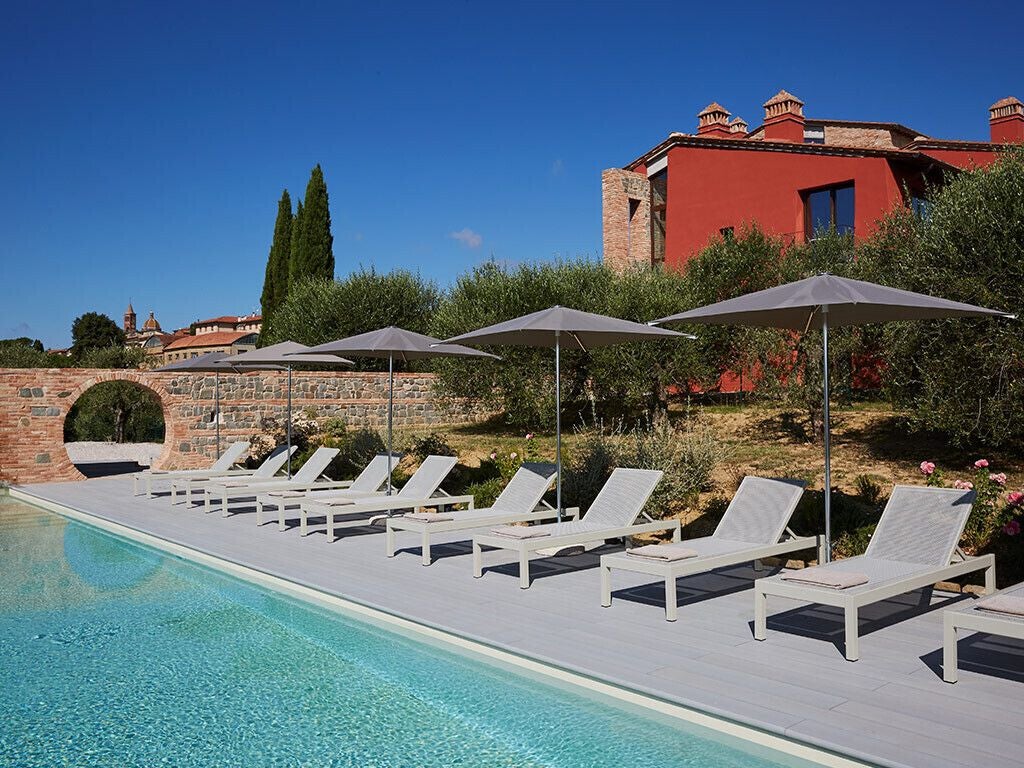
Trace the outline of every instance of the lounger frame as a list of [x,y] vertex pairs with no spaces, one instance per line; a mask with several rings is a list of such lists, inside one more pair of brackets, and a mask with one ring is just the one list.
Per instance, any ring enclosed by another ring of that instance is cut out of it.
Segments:
[[955,557],[956,561],[945,567],[935,568],[871,588],[854,592],[802,584],[777,578],[759,579],[755,582],[754,593],[755,606],[754,637],[758,640],[765,640],[767,635],[767,599],[770,595],[840,608],[844,611],[845,656],[848,661],[859,660],[859,611],[861,607],[889,599],[893,597],[979,571],[985,571],[985,594],[991,593],[995,587],[995,555],[989,554],[976,557],[967,557],[958,549]]
[[186,504],[191,505],[193,492],[197,484],[201,486],[200,490],[206,486],[202,484],[228,479],[239,478],[250,478],[258,480],[261,476],[256,474],[269,462],[277,465],[273,475],[268,475],[266,479],[276,479],[275,475],[283,469],[289,454],[293,455],[297,450],[297,446],[292,446],[290,452],[284,447],[277,449],[269,455],[260,466],[250,470],[231,470],[220,472],[213,472],[203,471],[196,475],[189,475],[172,482],[170,502],[176,504],[176,491],[179,486],[184,486]]
[[787,527],[785,538],[774,544],[767,545],[753,544],[748,549],[704,557],[696,557],[673,561],[661,561],[650,558],[643,558],[622,553],[603,555],[600,560],[601,592],[601,607],[610,607],[612,602],[611,571],[615,569],[660,577],[664,579],[666,620],[673,623],[678,617],[676,579],[746,562],[752,562],[756,572],[762,570],[761,559],[813,548],[817,548],[821,559],[823,542],[820,536],[797,536]]
[[[175,494],[174,481],[189,477],[208,477],[215,474],[236,475],[242,475],[254,471],[235,466],[250,449],[250,444],[247,440],[230,444],[222,456],[215,461],[213,466],[205,469],[201,468],[181,470],[153,470],[152,468],[133,474],[133,495],[139,496],[139,479],[145,479],[145,494],[147,498],[153,498],[152,484],[154,479],[171,482],[171,497],[173,502]],[[229,458],[231,466],[224,469],[216,469],[215,464]]]
[[[396,495],[367,499],[359,499],[350,504],[328,504],[308,501],[304,501],[300,509],[300,532],[302,536],[308,535],[308,517],[326,517],[328,542],[336,540],[335,529],[340,528],[365,527],[374,523],[383,518],[387,520],[394,511],[410,509],[415,510],[434,507],[441,509],[458,504],[467,504],[469,509],[474,509],[474,497],[470,495],[451,496],[439,488],[433,497],[415,499]],[[350,517],[359,516],[353,520],[337,520],[338,517]]]
[[[963,629],[1017,639],[1024,640],[1024,617],[1019,618],[981,609],[973,605],[968,608],[946,610],[943,614],[943,680],[949,683],[956,683],[958,679],[958,630]],[[1020,584],[1002,591],[1017,590]]]

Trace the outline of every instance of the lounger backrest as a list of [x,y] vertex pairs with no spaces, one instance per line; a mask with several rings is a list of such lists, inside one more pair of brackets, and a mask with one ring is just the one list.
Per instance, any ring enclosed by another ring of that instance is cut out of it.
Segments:
[[713,536],[721,539],[759,544],[774,544],[779,541],[803,494],[806,482],[789,479],[769,479],[751,476],[746,476],[741,482]]
[[976,496],[974,491],[916,486],[895,486],[865,553],[869,557],[941,567],[949,565],[969,515]]
[[549,463],[528,463],[523,464],[492,504],[492,508],[518,513],[531,511],[535,509],[554,480],[557,474],[557,466]]
[[228,471],[249,449],[250,445],[248,441],[239,441],[229,445],[223,454],[211,465],[211,469],[215,471]]
[[618,528],[632,525],[640,514],[664,473],[659,470],[647,470],[616,467],[583,517],[585,523],[606,528]]
[[320,477],[341,449],[322,446],[318,448],[306,461],[298,471],[292,476],[292,480],[299,483],[313,483]]
[[426,499],[431,497],[437,490],[457,462],[458,457],[431,455],[426,457],[420,466],[400,490],[397,495],[401,497],[413,499]]
[[273,478],[285,463],[290,455],[297,450],[297,446],[291,446],[290,450],[287,446],[279,446],[272,451],[260,466],[253,472],[252,477],[257,478]]
[[[373,493],[379,490],[388,480],[388,454],[378,454],[373,458],[352,482],[347,490],[359,492]],[[403,455],[393,452],[391,462],[392,470],[396,467]]]

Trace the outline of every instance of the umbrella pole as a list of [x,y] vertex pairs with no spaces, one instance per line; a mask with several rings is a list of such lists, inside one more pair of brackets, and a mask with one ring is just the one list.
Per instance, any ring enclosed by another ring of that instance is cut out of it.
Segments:
[[218,460],[221,455],[220,426],[220,404],[219,381],[219,371],[215,371],[215,419],[216,441],[216,453]]
[[392,437],[393,415],[393,353],[389,352],[388,360],[389,362],[389,391],[388,410],[387,427],[388,431],[387,458],[387,496],[392,495],[392,482],[391,478],[392,466]]
[[287,398],[287,448],[288,452],[287,463],[287,476],[289,480],[292,476],[291,467],[292,419],[292,368],[289,364],[287,368],[288,391]]
[[828,305],[822,306],[823,328],[823,430],[825,465],[824,485],[825,537],[823,552],[823,558],[826,563],[831,560],[831,481],[830,408],[829,358],[828,345]]
[[558,522],[562,522],[562,506],[561,445],[560,390],[560,347],[559,332],[555,331],[556,399],[556,465],[557,469],[556,484],[556,513]]

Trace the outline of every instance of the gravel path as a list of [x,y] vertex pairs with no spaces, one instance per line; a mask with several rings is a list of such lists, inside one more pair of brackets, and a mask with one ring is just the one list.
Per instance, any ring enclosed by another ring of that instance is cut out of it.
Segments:
[[159,456],[163,449],[163,443],[125,443],[121,444],[107,442],[81,441],[66,443],[65,447],[72,462],[76,464],[81,464],[105,462],[135,462],[148,467],[154,458]]

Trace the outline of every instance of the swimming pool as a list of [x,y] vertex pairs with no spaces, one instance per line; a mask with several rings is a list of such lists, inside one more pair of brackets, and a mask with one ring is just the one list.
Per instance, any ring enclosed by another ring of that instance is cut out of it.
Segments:
[[585,766],[700,766],[704,768],[803,766],[808,764],[758,751],[741,742],[512,672],[273,592],[9,499],[0,499],[0,765],[153,766]]

